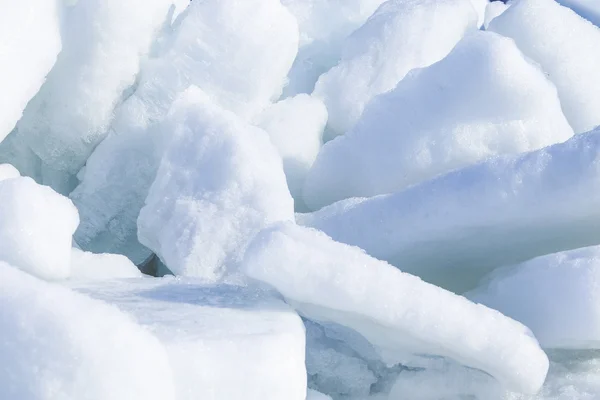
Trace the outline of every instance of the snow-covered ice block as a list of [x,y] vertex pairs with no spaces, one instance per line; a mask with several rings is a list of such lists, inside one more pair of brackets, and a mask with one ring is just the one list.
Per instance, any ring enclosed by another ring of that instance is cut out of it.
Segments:
[[314,95],[324,100],[329,113],[328,127],[331,135],[343,134],[355,124],[369,100],[375,96],[391,89],[412,69],[427,66],[445,57],[466,32],[475,28],[477,17],[469,0],[389,0],[379,7],[366,23],[345,40],[340,63],[320,77],[315,88]]
[[70,277],[73,279],[87,279],[91,280],[100,279],[110,279],[133,278],[141,277],[142,275],[139,269],[126,257],[122,255],[112,254],[97,254],[83,251],[73,247],[71,255],[71,272]]
[[510,5],[505,3],[502,1],[494,1],[489,3],[488,2],[485,13],[484,27],[486,30],[493,19],[499,16],[508,9]]
[[288,77],[289,81],[284,90],[284,96],[291,96],[301,93],[311,93],[319,76],[337,64],[340,59],[343,41],[366,21],[385,0],[281,0],[282,4],[286,6],[297,19],[300,33],[300,44],[299,51]]
[[479,164],[456,171],[398,193],[366,199],[352,199],[336,203],[315,213],[297,216],[297,222],[322,230],[336,240],[363,248],[369,255],[386,260],[407,272],[417,274],[426,280],[457,291],[471,290],[481,278],[496,267],[512,264],[542,255],[600,243],[600,129],[586,134],[575,136],[566,142],[522,155],[498,157]]
[[472,300],[498,310],[528,326],[534,333],[544,348],[570,348],[595,349],[600,348],[600,294],[598,290],[600,286],[600,247],[590,247],[539,257],[525,263],[495,271],[486,283],[467,295]]
[[10,164],[0,164],[0,181],[4,180],[9,179],[20,177],[20,173],[19,172],[15,167]]
[[60,279],[69,277],[71,254],[72,236],[79,222],[77,210],[69,199],[58,194],[48,187],[39,185],[28,177],[0,181],[0,261],[4,261],[29,273],[45,279]]
[[561,4],[570,8],[584,18],[590,21],[596,25],[596,26],[600,26],[600,3],[596,0],[556,0]]
[[297,25],[289,11],[276,0],[208,0],[192,2],[176,21],[173,32],[164,45],[164,50],[146,64],[140,75],[136,91],[117,110],[111,129],[113,133],[97,147],[88,160],[82,182],[71,195],[80,212],[82,222],[75,236],[82,248],[89,251],[125,254],[136,264],[141,264],[152,254],[138,242],[136,221],[154,178],[163,153],[162,143],[157,142],[156,136],[161,136],[158,125],[165,117],[177,96],[191,85],[200,86],[216,103],[249,119],[269,104],[271,99],[278,97],[297,51],[298,37]]
[[0,358],[0,399],[36,400],[77,399],[94,400],[176,400],[167,353],[160,342],[150,333],[116,308],[74,292],[66,288],[39,280],[4,263],[0,263]]
[[302,314],[317,321],[331,321],[355,329],[377,348],[383,360],[389,365],[399,363],[410,366],[418,355],[432,355],[448,357],[462,364],[488,373],[513,390],[535,393],[543,384],[549,361],[528,328],[494,310],[472,303],[464,298],[422,281],[417,277],[403,273],[387,263],[371,258],[360,249],[335,242],[321,232],[288,223],[277,225],[258,234],[248,249],[244,261],[244,270],[250,277],[270,284],[286,297],[287,301]]
[[281,158],[264,130],[248,124],[231,112],[218,108],[200,88],[192,87],[178,99],[162,129],[169,135],[167,147],[156,177],[138,219],[138,235],[140,242],[156,253],[172,272],[178,275],[201,277],[210,282],[217,281],[227,274],[235,271],[240,258],[249,242],[259,231],[275,222],[294,220],[293,200],[287,187]]
[[553,0],[520,0],[491,22],[488,29],[514,39],[517,45],[526,56],[539,63],[557,87],[564,112],[576,133],[586,132],[600,125],[600,57],[600,29],[579,16],[573,11],[560,5]]
[[302,198],[302,190],[306,175],[314,162],[321,147],[323,133],[327,120],[327,111],[324,105],[320,100],[305,94],[301,94],[294,97],[287,98],[274,104],[258,116],[255,123],[269,133],[272,142],[277,149],[282,158],[289,190],[294,198],[296,210],[305,210]]
[[171,0],[87,0],[78,2],[66,15],[63,32],[63,49],[45,84],[27,107],[19,124],[19,131],[36,154],[51,168],[75,174],[81,168],[96,145],[106,136],[113,114],[113,109],[121,100],[126,90],[134,84],[142,60],[150,50],[155,34],[166,18]]
[[90,296],[113,304],[132,317],[147,330],[156,335],[166,348],[173,372],[177,400],[283,400],[304,400],[306,396],[306,372],[304,364],[305,336],[303,324],[298,315],[271,291],[248,287],[229,285],[203,286],[196,280],[188,278],[160,278],[77,284],[76,289]]
[[60,34],[62,7],[61,2],[57,0],[32,0],[24,1],[0,0],[0,143],[11,132],[20,118],[29,100],[35,95],[42,85],[46,76],[56,62],[56,58],[61,49],[61,38]]
[[477,25],[478,27],[482,27],[484,25],[487,11],[486,12],[487,7],[490,3],[489,0],[471,0],[471,3],[477,14],[478,19],[477,21]]
[[556,89],[540,70],[526,59],[511,40],[490,32],[476,32],[465,37],[445,59],[427,68],[412,72],[391,91],[373,99],[354,128],[344,135],[326,144],[306,178],[304,197],[307,206],[314,210],[344,198],[375,195],[394,192],[444,173],[499,154],[514,154],[537,149],[566,140],[574,134],[563,113]]

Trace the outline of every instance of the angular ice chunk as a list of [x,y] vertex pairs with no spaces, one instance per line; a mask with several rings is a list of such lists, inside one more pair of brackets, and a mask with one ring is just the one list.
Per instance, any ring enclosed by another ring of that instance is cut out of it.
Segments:
[[139,269],[125,256],[114,254],[96,254],[73,248],[71,255],[71,278],[76,279],[82,279],[91,280],[129,278],[141,277],[142,275]]
[[61,49],[61,38],[60,34],[62,5],[60,0],[30,0],[24,1],[0,0],[0,143],[11,132],[20,118],[29,100],[35,95],[42,85],[46,76],[55,63],[57,56]]
[[488,29],[514,39],[519,48],[526,56],[539,63],[557,87],[564,112],[576,133],[586,132],[600,125],[600,57],[600,29],[579,16],[573,11],[560,5],[553,0],[520,0],[514,4],[505,12],[491,22]]
[[281,159],[266,132],[245,122],[229,111],[224,110],[213,104],[208,96],[198,88],[192,87],[181,96],[174,106],[171,114],[162,128],[169,136],[167,147],[155,180],[138,218],[138,235],[140,242],[155,252],[174,274],[201,277],[210,282],[217,281],[228,273],[236,270],[239,259],[249,242],[260,230],[277,221],[290,221],[294,219],[292,198],[287,187]]
[[375,345],[383,359],[389,364],[411,365],[412,359],[419,355],[434,355],[448,357],[467,366],[483,370],[514,390],[532,393],[537,391],[544,381],[548,366],[548,359],[529,330],[523,325],[504,316],[498,312],[473,303],[464,298],[422,281],[417,277],[403,273],[387,263],[371,258],[360,249],[335,242],[323,233],[287,223],[278,225],[259,234],[248,249],[244,261],[244,271],[251,277],[274,286],[301,314],[318,321],[332,321],[354,329]]
[[0,399],[40,400],[73,399],[100,400],[176,400],[169,361],[163,345],[152,334],[115,308],[63,287],[41,281],[6,264],[0,263],[0,355],[2,362],[0,377]]
[[20,177],[20,173],[19,172],[15,167],[10,164],[0,164],[0,181],[4,180],[9,179]]
[[271,291],[250,287],[230,285],[202,286],[197,280],[187,278],[162,278],[76,284],[76,290],[114,305],[133,318],[147,330],[155,334],[166,348],[173,373],[177,400],[306,400],[306,372],[304,364],[305,337],[303,324],[298,315]]
[[370,99],[377,95],[393,88],[413,68],[425,67],[445,57],[468,30],[475,29],[477,17],[469,0],[388,0],[375,12],[361,28],[356,31],[345,41],[340,63],[335,67],[320,77],[315,88],[314,95],[324,100],[329,113],[328,125],[332,135],[340,135],[350,129],[359,118]]
[[467,295],[470,299],[495,309],[527,325],[534,333],[544,348],[565,348],[596,349],[600,348],[600,279],[600,247],[590,247],[540,257],[518,265],[495,271],[486,284]]
[[519,262],[542,255],[600,243],[600,130],[582,135],[578,135],[566,142],[523,155],[499,157],[446,175],[398,193],[366,199],[352,199],[332,205],[316,213],[297,217],[298,222],[322,230],[336,240],[363,248],[372,256],[389,261],[406,272],[417,274],[426,280],[460,292],[473,288],[482,277],[497,267]]
[[302,190],[306,175],[316,158],[321,147],[323,133],[327,120],[327,110],[321,101],[305,94],[294,96],[274,104],[258,116],[255,123],[269,133],[271,140],[277,149],[283,160],[284,169],[289,189],[295,201],[295,210],[306,210],[302,198]]
[[79,222],[77,210],[69,199],[58,194],[48,187],[39,185],[28,177],[0,181],[0,261],[4,261],[29,273],[45,279],[58,279],[67,278],[70,272],[72,236]]
[[304,196],[307,206],[313,210],[345,198],[391,193],[441,174],[479,161],[494,155],[518,153],[537,149],[566,140],[573,135],[573,131],[563,114],[555,87],[538,68],[527,60],[511,40],[489,32],[476,32],[465,37],[445,59],[427,68],[412,72],[391,91],[373,99],[354,128],[345,135],[325,145],[307,177]]

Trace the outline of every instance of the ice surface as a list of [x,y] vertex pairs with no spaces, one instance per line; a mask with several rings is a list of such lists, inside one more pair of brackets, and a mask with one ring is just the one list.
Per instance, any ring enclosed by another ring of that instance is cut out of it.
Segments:
[[352,199],[337,203],[316,213],[297,216],[298,222],[322,230],[336,240],[363,248],[372,256],[386,260],[407,272],[416,274],[427,280],[456,291],[471,290],[481,278],[496,267],[519,262],[542,255],[600,243],[600,148],[600,129],[587,134],[575,136],[567,142],[522,155],[498,157],[479,164],[456,171],[398,193],[366,199]]
[[45,84],[26,109],[19,125],[19,132],[34,151],[49,167],[75,174],[83,165],[94,148],[106,135],[115,107],[121,100],[126,89],[134,84],[142,60],[150,50],[154,35],[165,19],[171,0],[88,0],[78,2],[66,15],[63,32],[63,49]]
[[115,308],[55,284],[43,282],[4,263],[0,263],[0,322],[2,328],[0,346],[0,399],[36,400],[77,399],[86,400],[175,400],[173,383],[167,355],[164,348],[152,334]]
[[370,99],[377,95],[393,88],[411,69],[430,65],[447,55],[454,46],[468,30],[475,29],[477,17],[469,0],[389,0],[379,7],[366,23],[344,41],[342,55],[339,64],[320,77],[315,88],[314,95],[324,100],[329,113],[328,125],[331,135],[340,135],[350,129],[359,118]]
[[73,248],[71,255],[71,272],[70,277],[74,279],[83,280],[117,279],[124,278],[136,278],[142,276],[140,270],[125,256],[113,254],[96,254]]
[[287,187],[281,159],[266,132],[245,122],[232,113],[216,106],[206,94],[198,88],[192,87],[180,97],[162,129],[169,134],[169,141],[157,175],[138,219],[138,235],[140,242],[155,252],[173,273],[179,275],[200,277],[213,283],[235,269],[249,241],[262,229],[275,222],[294,220],[293,201]]
[[526,56],[539,63],[557,87],[564,112],[576,133],[587,132],[600,124],[600,69],[596,66],[600,65],[600,29],[582,18],[571,10],[558,4],[553,0],[520,0],[489,24],[489,29],[514,39],[520,49]]
[[307,391],[307,395],[306,400],[331,400],[331,397],[328,396],[314,390],[310,389]]
[[256,288],[230,285],[202,286],[197,280],[177,278],[125,280],[121,282],[100,282],[76,285],[77,290],[114,305],[135,319],[142,327],[156,335],[166,348],[173,373],[177,400],[304,400],[306,396],[306,373],[304,365],[305,336],[302,322],[296,313],[270,291]]
[[507,8],[508,10],[509,5],[501,1],[495,1],[488,3],[485,14],[484,27],[486,29],[488,28],[491,21],[495,18],[502,14]]
[[60,34],[62,7],[61,2],[57,0],[30,0],[26,1],[0,0],[0,94],[0,143],[11,132],[19,119],[29,100],[36,94],[55,62],[57,56],[61,49],[61,38]]
[[68,277],[70,272],[70,265],[72,236],[79,222],[78,213],[70,200],[56,193],[49,187],[38,185],[30,177],[24,177],[0,181],[0,260],[8,263],[29,273],[45,279],[59,279]]
[[554,86],[537,67],[525,59],[512,40],[487,32],[476,32],[465,37],[445,59],[427,68],[412,72],[391,91],[373,99],[354,128],[345,135],[325,145],[307,177],[304,192],[305,203],[313,210],[345,198],[391,193],[431,178],[439,174],[474,163],[494,155],[520,153],[566,140],[574,134],[564,115]]
[[296,210],[306,210],[302,197],[302,190],[306,175],[314,162],[321,147],[323,133],[327,120],[327,110],[321,101],[305,94],[301,94],[294,97],[290,97],[276,103],[267,109],[257,117],[256,124],[268,132],[272,142],[275,146],[282,158],[289,190],[294,198]]
[[15,167],[10,164],[0,164],[0,181],[4,180],[9,179],[20,177],[20,173],[19,172]]
[[175,98],[192,84],[198,85],[217,103],[249,119],[268,105],[271,99],[278,96],[297,51],[298,29],[293,17],[277,0],[209,0],[191,2],[189,7],[176,20],[173,34],[165,40],[162,51],[143,67],[135,93],[118,109],[112,128],[113,134],[100,144],[88,160],[82,182],[71,195],[80,212],[82,222],[75,237],[84,250],[124,254],[137,264],[143,263],[152,253],[137,241],[136,221],[155,176],[163,151],[160,143],[156,143],[157,125],[167,114]]
[[600,283],[600,247],[590,247],[540,257],[524,263],[496,271],[486,284],[467,295],[472,300],[498,310],[528,326],[534,333],[544,348],[564,348],[595,349],[600,348],[600,294],[598,290]]
[[549,361],[527,328],[495,311],[479,305],[399,271],[387,263],[371,258],[360,249],[335,242],[321,232],[287,223],[278,225],[259,234],[248,249],[244,261],[244,270],[249,276],[274,286],[301,314],[318,321],[331,321],[353,328],[375,345],[384,361],[389,364],[401,363],[409,366],[418,355],[433,355],[449,357],[467,366],[483,370],[514,390],[533,393],[543,384]]

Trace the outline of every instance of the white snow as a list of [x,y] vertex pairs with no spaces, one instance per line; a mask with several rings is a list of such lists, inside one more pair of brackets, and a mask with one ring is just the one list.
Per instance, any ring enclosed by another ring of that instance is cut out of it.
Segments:
[[375,345],[385,363],[409,365],[417,355],[435,355],[449,357],[467,366],[483,370],[510,388],[533,394],[542,386],[548,367],[548,359],[526,327],[493,310],[470,302],[464,298],[424,282],[418,278],[401,272],[384,262],[371,258],[360,249],[335,242],[321,232],[287,223],[278,225],[259,234],[248,249],[244,261],[244,271],[251,277],[270,284],[283,294],[289,302],[305,316],[320,321],[331,321],[353,328]]
[[485,12],[484,29],[488,29],[489,25],[493,19],[497,17],[507,10],[510,5],[505,3],[501,1],[495,1],[488,3]]
[[20,177],[20,173],[19,172],[15,167],[10,164],[0,164],[0,181],[4,180],[9,179]]
[[284,169],[289,189],[295,201],[295,209],[300,210],[307,210],[303,204],[302,193],[305,178],[317,155],[321,148],[323,132],[327,121],[327,111],[324,105],[320,100],[305,94],[301,94],[294,97],[290,97],[274,104],[257,117],[256,125],[266,130],[283,160]]
[[161,278],[151,279],[126,280],[119,282],[76,283],[76,290],[114,305],[130,316],[147,331],[156,335],[166,349],[176,389],[175,400],[306,400],[306,371],[304,365],[305,334],[302,322],[298,315],[271,291],[250,287],[227,285],[202,286],[198,280],[190,279]]
[[537,67],[524,58],[513,41],[490,32],[476,32],[465,37],[445,59],[425,69],[413,71],[391,91],[373,99],[354,128],[345,135],[325,144],[307,178],[304,190],[305,203],[313,210],[349,197],[370,196],[394,192],[429,179],[442,173],[472,164],[497,154],[517,154],[567,140],[574,134],[564,115],[554,86]]
[[95,280],[110,279],[133,278],[141,277],[142,275],[138,268],[125,256],[116,254],[97,254],[86,252],[73,247],[71,254],[71,271],[70,278],[80,280]]
[[77,399],[86,400],[176,400],[168,357],[164,348],[154,336],[114,307],[92,299],[55,284],[46,283],[26,274],[7,264],[0,262],[0,325],[2,329],[0,344],[0,399],[36,400]]
[[559,3],[570,8],[576,12],[584,18],[590,21],[596,25],[596,26],[600,26],[600,4],[595,0],[558,0]]
[[30,0],[24,1],[0,0],[0,143],[13,130],[28,102],[37,92],[54,64],[57,56],[61,49],[61,38],[60,34],[62,7],[59,0]]
[[458,291],[471,290],[479,279],[498,266],[516,263],[541,255],[600,243],[600,169],[600,130],[576,136],[566,142],[522,155],[493,158],[480,164],[456,171],[397,193],[366,199],[352,199],[334,204],[316,213],[296,216],[299,223],[322,230],[336,240],[361,247],[372,256],[389,261],[406,272],[414,273],[433,283]]
[[72,236],[79,222],[78,213],[70,200],[56,193],[49,187],[38,185],[29,177],[0,180],[0,260],[44,279],[58,279],[67,278],[70,273],[70,264]]
[[317,83],[313,94],[324,101],[330,114],[328,124],[331,136],[343,134],[356,123],[370,99],[377,95],[393,88],[413,68],[425,67],[445,57],[466,32],[475,28],[477,17],[469,0],[389,0],[379,7],[366,23],[344,41],[342,55],[339,64],[320,77]]
[[265,131],[248,124],[229,111],[223,110],[211,102],[211,98],[198,88],[192,87],[179,98],[162,129],[170,136],[163,159],[138,220],[138,235],[140,242],[156,253],[171,271],[178,275],[201,277],[210,282],[217,281],[234,270],[249,241],[263,228],[277,221],[290,221],[294,219],[292,198],[287,187],[281,159]]
[[539,257],[522,264],[495,271],[488,282],[467,295],[472,300],[498,310],[528,326],[534,333],[545,348],[556,348],[595,349],[600,348],[600,294],[598,290],[600,286],[600,247],[590,247]]
[[298,40],[298,28],[293,16],[276,0],[208,0],[192,2],[175,22],[173,34],[166,39],[163,51],[145,65],[140,75],[136,91],[118,108],[111,129],[114,133],[100,144],[88,160],[82,182],[70,196],[79,209],[82,221],[75,237],[84,250],[124,254],[137,264],[144,262],[152,253],[137,241],[136,221],[154,178],[163,153],[162,143],[156,143],[157,125],[167,114],[175,98],[191,85],[198,85],[219,105],[249,119],[270,104],[271,100],[278,97],[285,82],[285,78],[297,52]]
[[600,29],[579,16],[573,11],[560,5],[553,0],[520,0],[514,4],[505,12],[490,23],[489,29],[514,39],[517,45],[526,56],[539,63],[557,87],[564,112],[576,133],[586,132],[600,125],[600,68]]

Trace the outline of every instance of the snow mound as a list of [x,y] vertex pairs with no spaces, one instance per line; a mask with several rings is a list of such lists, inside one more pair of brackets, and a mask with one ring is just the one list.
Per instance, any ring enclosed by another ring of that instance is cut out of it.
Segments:
[[314,162],[321,147],[323,131],[327,122],[327,110],[321,101],[305,94],[301,94],[294,97],[287,98],[272,105],[257,117],[256,124],[268,132],[272,142],[275,146],[283,160],[284,169],[289,189],[295,201],[295,209],[300,210],[305,210],[302,198],[302,190],[307,173]]
[[252,118],[278,96],[297,51],[298,39],[297,25],[289,11],[276,0],[207,0],[192,2],[173,24],[173,33],[166,38],[160,52],[143,67],[135,93],[117,109],[111,129],[113,133],[97,147],[88,160],[81,184],[70,195],[80,212],[82,222],[75,236],[82,248],[89,251],[125,254],[136,264],[142,264],[152,253],[137,241],[137,218],[153,181],[163,153],[159,123],[164,119],[176,98],[192,84],[201,87],[214,102],[248,119]]
[[138,234],[140,242],[155,252],[172,272],[178,275],[201,277],[213,283],[234,270],[246,246],[256,233],[274,222],[294,220],[293,201],[287,188],[281,159],[265,131],[248,124],[229,111],[223,110],[211,103],[211,99],[199,89],[192,87],[177,101],[163,129],[170,137],[162,162],[138,220]]
[[0,8],[0,94],[0,143],[13,130],[28,102],[38,91],[44,82],[46,76],[56,62],[56,58],[61,50],[61,38],[60,34],[62,7],[58,0],[35,0],[21,1],[1,0]]
[[566,142],[522,155],[498,157],[448,174],[398,193],[366,199],[352,199],[334,204],[316,213],[296,216],[299,223],[322,230],[336,240],[363,248],[369,255],[386,260],[407,272],[416,274],[428,281],[459,292],[472,289],[481,278],[496,267],[512,264],[542,255],[600,243],[600,146],[600,129],[587,134],[575,136]]
[[465,365],[487,372],[512,389],[530,393],[536,392],[544,381],[549,361],[527,328],[495,311],[479,305],[399,271],[387,263],[371,258],[360,249],[335,242],[321,232],[289,224],[282,224],[260,233],[247,251],[243,270],[251,277],[274,286],[301,314],[318,321],[331,321],[353,328],[375,345],[384,361],[389,364],[401,363],[408,366],[417,355],[433,355],[449,357]]
[[72,236],[77,227],[79,220],[77,211],[70,200],[58,194],[48,187],[36,184],[31,178],[25,177],[0,181],[0,260],[44,279],[58,279],[67,278],[70,273],[70,264]]
[[505,3],[501,1],[495,1],[488,3],[485,14],[484,27],[486,29],[488,29],[489,25],[493,19],[499,16],[508,9],[510,5]]
[[138,268],[125,256],[114,254],[96,254],[73,248],[71,255],[71,278],[81,280],[94,280],[109,279],[132,278],[142,277],[142,275]]
[[530,327],[545,348],[564,348],[595,349],[600,348],[600,294],[598,290],[600,283],[600,247],[589,247],[540,257],[519,265],[496,271],[486,284],[467,295],[472,300],[498,310]]
[[573,11],[560,5],[553,0],[519,0],[505,12],[490,23],[489,29],[514,39],[517,45],[526,56],[539,63],[557,87],[564,112],[576,133],[586,132],[600,125],[600,69],[600,29],[579,16]]
[[15,167],[10,164],[0,164],[0,181],[10,179],[21,177],[19,172]]
[[167,355],[160,343],[154,336],[115,308],[60,286],[43,282],[4,263],[0,263],[0,324],[2,328],[0,344],[0,357],[2,361],[0,377],[0,398],[27,400],[83,399],[88,400],[174,400],[174,389]]
[[538,68],[525,59],[512,40],[487,32],[476,32],[465,37],[445,59],[427,68],[412,72],[392,90],[373,99],[354,128],[345,135],[325,145],[307,178],[304,193],[305,203],[313,210],[345,198],[375,195],[394,192],[446,172],[469,165],[498,154],[514,154],[541,148],[570,138],[574,134],[562,111],[555,87]]
[[377,95],[393,88],[411,69],[427,66],[445,57],[466,32],[475,28],[477,17],[469,0],[388,0],[363,25],[344,41],[342,55],[339,64],[320,77],[315,88],[314,95],[324,100],[329,113],[328,127],[332,136],[343,134],[356,123],[370,99]]
[[160,279],[140,279],[115,282],[76,283],[76,290],[114,305],[137,321],[144,329],[156,335],[166,349],[173,374],[177,400],[194,400],[198,399],[217,400],[304,400],[306,396],[306,373],[304,365],[305,336],[302,322],[298,315],[272,292],[256,288],[231,285],[202,286],[198,280],[187,278],[164,278]]

